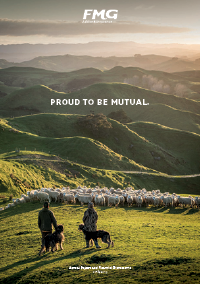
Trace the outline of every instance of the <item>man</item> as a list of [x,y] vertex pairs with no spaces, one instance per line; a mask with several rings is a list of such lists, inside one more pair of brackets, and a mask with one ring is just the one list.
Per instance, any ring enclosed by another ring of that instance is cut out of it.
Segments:
[[[98,219],[98,215],[94,208],[93,209],[94,205],[92,202],[89,202],[88,205],[88,209],[84,212],[83,221],[85,230],[91,232],[95,232],[97,230],[97,226],[96,224]],[[102,247],[98,245],[98,241],[96,240],[94,240],[96,248],[100,248]],[[89,248],[89,242],[90,241],[86,240],[86,248]]]
[[38,226],[41,231],[42,235],[42,246],[44,241],[45,236],[52,232],[52,223],[54,227],[56,230],[57,224],[57,222],[54,215],[52,211],[49,210],[49,204],[48,202],[44,202],[44,208],[39,212],[38,217]]

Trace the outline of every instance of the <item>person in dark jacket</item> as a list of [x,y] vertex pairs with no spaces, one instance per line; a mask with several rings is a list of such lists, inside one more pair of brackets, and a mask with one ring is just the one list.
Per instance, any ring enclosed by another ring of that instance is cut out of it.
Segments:
[[[98,215],[96,211],[93,207],[94,207],[94,204],[91,202],[89,202],[88,205],[88,209],[84,212],[83,221],[85,230],[89,232],[95,232],[97,230],[97,226],[96,224],[98,219]],[[96,248],[100,248],[102,247],[98,245],[98,241],[95,241]],[[88,249],[89,245],[89,241],[87,240],[86,240],[86,246]]]
[[45,237],[45,236],[52,232],[52,224],[56,230],[57,224],[57,222],[55,217],[52,211],[49,210],[49,204],[48,202],[44,202],[44,206],[42,210],[40,212],[39,210],[38,219],[38,226],[42,234],[42,245]]

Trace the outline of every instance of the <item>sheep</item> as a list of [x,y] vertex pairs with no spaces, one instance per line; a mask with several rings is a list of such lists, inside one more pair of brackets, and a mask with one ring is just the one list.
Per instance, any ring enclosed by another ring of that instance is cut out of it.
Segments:
[[26,202],[24,198],[25,197],[20,197],[22,198],[17,198],[15,202],[17,204],[21,203],[25,203]]
[[119,196],[118,195],[114,196],[113,195],[109,197],[108,200],[108,206],[113,205],[111,204],[115,205],[116,208],[119,204],[120,202]]
[[58,202],[63,203],[64,201],[64,193],[60,192],[60,193],[57,199]]
[[0,207],[0,211],[3,211],[4,209],[4,207]]
[[119,196],[120,201],[120,205],[121,204],[124,206],[125,199],[124,196]]
[[183,207],[189,205],[190,205],[191,208],[192,206],[192,197],[190,196],[186,197],[178,196],[179,205],[180,203]]
[[143,202],[143,197],[140,195],[136,197],[136,203],[138,207],[141,207]]
[[148,194],[149,195],[145,195],[144,197],[144,201],[146,205],[146,207],[147,207],[152,204],[153,204],[153,196]]
[[25,197],[24,198],[26,202],[30,202],[30,197],[25,195],[26,194],[22,194],[21,197]]
[[104,194],[105,202],[105,204],[108,203],[108,198],[112,195],[108,193],[106,194]]
[[76,194],[75,197],[81,204],[81,205],[86,204],[92,201],[92,196],[89,194]]
[[30,190],[32,191],[28,191],[27,194],[30,199],[30,201],[38,200],[37,199],[37,198],[35,194],[35,193],[40,191],[37,190]]
[[161,205],[163,201],[162,200],[160,197],[161,196],[153,196],[153,202],[154,206],[158,207],[159,206]]
[[106,187],[105,187],[100,190],[102,194],[103,193],[107,193],[108,192],[108,188]]
[[49,202],[51,202],[52,200],[56,200],[54,201],[57,202],[58,196],[61,194],[59,192],[55,191],[49,191],[49,195],[50,201]]
[[95,206],[96,205],[100,205],[105,206],[105,199],[103,195],[99,195],[97,193],[94,199]]
[[163,204],[166,206],[164,207],[170,206],[170,203],[172,207],[173,205],[173,197],[168,195],[164,195],[162,196],[161,197],[161,198],[163,202]]
[[127,201],[128,207],[132,205],[133,203],[133,196],[129,195],[128,194]]
[[38,192],[35,192],[35,194],[38,200],[41,202],[47,201],[50,202],[50,198],[48,193],[44,192],[40,192],[42,191]]
[[179,205],[179,200],[177,196],[175,194],[174,196],[174,192],[172,196],[173,200],[173,207],[178,207]]
[[114,190],[114,194],[121,195],[122,195],[122,191],[119,187],[117,190]]
[[74,203],[75,204],[76,203],[75,196],[72,194],[67,194],[65,193],[63,194],[64,200],[68,205],[68,202]]
[[87,189],[86,193],[92,193],[92,189],[90,188],[88,189]]
[[200,198],[199,197],[195,197],[194,202],[194,206],[195,204],[197,208],[200,208]]
[[8,206],[8,208],[15,206],[15,203],[10,203],[6,206]]
[[109,192],[112,194],[114,193],[114,188],[110,188]]

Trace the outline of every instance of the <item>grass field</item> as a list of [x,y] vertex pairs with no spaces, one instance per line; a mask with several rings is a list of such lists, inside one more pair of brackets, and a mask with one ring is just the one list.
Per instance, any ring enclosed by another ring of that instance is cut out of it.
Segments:
[[[118,208],[96,207],[99,216],[98,229],[108,230],[114,243],[114,247],[107,250],[106,245],[99,242],[101,249],[92,248],[86,249],[83,234],[77,230],[78,224],[82,222],[83,214],[87,207],[82,207],[78,205],[51,204],[50,208],[54,213],[58,222],[64,224],[65,237],[64,250],[53,253],[46,253],[39,258],[38,254],[40,247],[40,232],[37,226],[37,215],[43,204],[35,203],[29,203],[16,206],[0,213],[1,224],[0,233],[1,260],[0,271],[1,283],[93,283],[181,283],[198,283],[200,279],[200,242],[199,238],[200,222],[200,213],[197,209],[185,208],[126,208]],[[131,269],[102,269],[98,267],[131,267]],[[90,269],[71,270],[70,267],[92,267]],[[98,268],[93,270],[92,266]]]
[[113,120],[108,120],[113,124],[107,137],[96,137],[89,131],[78,127],[76,122],[79,115],[43,114],[0,120],[0,133],[1,137],[0,144],[0,192],[7,195],[12,194],[18,195],[30,188],[40,188],[46,186],[53,186],[60,187],[65,186],[76,187],[80,184],[93,187],[97,185],[111,187],[111,186],[123,188],[130,184],[137,189],[145,187],[149,190],[158,188],[169,192],[199,194],[199,170],[199,164],[200,150],[198,146],[200,138],[198,134],[165,127],[158,124],[137,122],[125,125]]

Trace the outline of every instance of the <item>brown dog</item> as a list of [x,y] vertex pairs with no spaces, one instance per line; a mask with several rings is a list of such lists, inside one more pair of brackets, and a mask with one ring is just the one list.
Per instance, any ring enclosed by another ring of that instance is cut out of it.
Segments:
[[58,225],[55,231],[51,234],[49,234],[45,237],[40,251],[39,254],[40,256],[44,251],[46,246],[46,252],[48,252],[50,247],[51,247],[51,252],[54,253],[54,247],[56,251],[58,248],[58,244],[60,244],[60,248],[61,250],[63,249],[62,244],[63,241],[64,243],[64,237],[63,233],[64,229],[63,225]]

